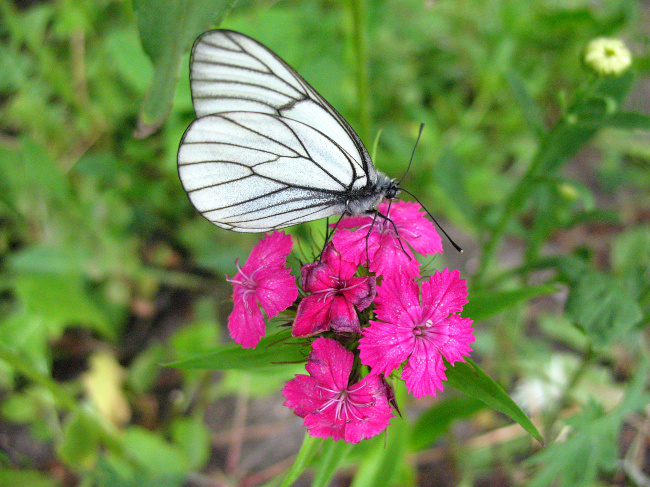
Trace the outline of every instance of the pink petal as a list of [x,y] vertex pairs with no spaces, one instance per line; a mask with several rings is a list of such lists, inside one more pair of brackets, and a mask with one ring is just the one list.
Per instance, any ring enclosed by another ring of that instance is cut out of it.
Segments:
[[436,308],[436,316],[444,316],[462,311],[463,305],[467,303],[467,290],[466,281],[460,278],[460,273],[457,269],[451,272],[446,268],[442,271],[438,271],[426,281],[422,283],[422,302],[424,310]]
[[363,378],[356,384],[349,386],[346,403],[339,411],[335,404],[323,405],[305,418],[304,425],[308,429],[311,436],[326,438],[330,437],[335,440],[343,439],[347,443],[356,443],[362,440],[375,436],[385,430],[389,423],[392,416],[392,410],[388,401],[388,394],[384,382],[373,373]]
[[376,297],[376,278],[373,276],[365,276],[363,277],[352,277],[346,280],[346,287],[343,291],[343,294],[348,301],[355,305],[358,310],[362,310],[368,307]]
[[[337,230],[332,237],[332,241],[334,245],[341,253],[343,258],[357,265],[364,265],[368,261],[372,261],[375,252],[377,247],[376,242],[378,235],[368,234],[369,227],[363,227],[353,231],[346,231],[344,222],[353,222],[360,219],[368,219],[368,217],[352,217],[343,219]],[[368,220],[372,223],[372,218]]]
[[332,390],[340,391],[345,390],[348,386],[349,375],[351,371],[354,358],[353,353],[347,350],[335,340],[329,338],[319,337],[312,344],[312,349],[306,367],[307,372],[322,386]]
[[322,260],[328,264],[332,271],[331,275],[336,277],[340,280],[346,280],[354,276],[357,269],[358,264],[344,259],[341,253],[337,250],[333,244],[328,244],[328,245],[323,253]]
[[306,416],[303,423],[303,426],[308,429],[310,436],[322,438],[331,438],[336,441],[344,438],[346,424],[341,421],[337,421],[336,415],[336,411],[334,407],[328,407],[326,410],[322,411],[317,410]]
[[[420,264],[414,257],[409,245],[422,254],[442,253],[442,244],[433,224],[426,219],[419,204],[399,201],[390,204],[389,220],[383,217],[359,217],[343,219],[333,237],[334,246],[341,251],[344,258],[358,264],[368,261],[370,270],[380,275],[399,273],[405,273],[413,277],[418,276]],[[378,209],[380,213],[386,215],[389,208],[389,204],[385,202],[380,204]],[[359,226],[356,230],[350,231],[344,229]]]
[[[394,221],[399,231],[400,237],[406,241],[417,252],[423,255],[438,253],[443,253],[442,241],[436,230],[434,225],[426,217],[424,212],[420,211],[422,207],[416,202],[396,201],[391,204],[389,217]],[[378,210],[384,214],[388,207],[388,203],[384,203],[380,204]]]
[[323,404],[322,389],[318,388],[318,384],[314,378],[308,375],[298,374],[291,380],[286,383],[282,391],[282,395],[286,398],[284,405],[292,409],[295,414],[303,418],[317,410]]
[[302,282],[304,291],[312,293],[327,290],[333,288],[334,282],[331,266],[327,263],[322,261],[320,262],[306,263],[301,269]]
[[404,240],[402,241],[403,247],[399,245],[400,239],[387,235],[382,235],[378,240],[377,248],[370,261],[369,270],[379,275],[405,274],[412,277],[419,277],[420,264],[414,256],[411,250]]
[[434,342],[438,350],[452,366],[457,361],[464,361],[463,356],[469,356],[472,350],[470,346],[475,340],[473,333],[472,325],[473,321],[467,318],[463,318],[456,314],[454,314],[434,326],[435,332],[437,336]]
[[252,250],[246,263],[242,269],[248,272],[262,268],[283,268],[286,262],[286,258],[291,251],[292,245],[292,240],[290,235],[286,235],[281,231],[276,231],[269,235],[268,234],[259,241]]
[[395,324],[408,323],[412,325],[418,324],[421,320],[421,308],[419,295],[420,291],[417,282],[412,278],[401,274],[397,274],[385,278],[377,290],[375,314],[377,318],[383,321]]
[[248,299],[237,299],[228,320],[228,326],[231,336],[237,344],[241,344],[243,348],[254,348],[265,334],[265,326],[262,314],[252,296]]
[[294,276],[292,276],[289,269],[280,268],[276,270],[272,275],[259,281],[255,294],[260,304],[266,313],[269,319],[275,317],[282,311],[288,308],[295,301],[298,296],[298,289],[296,285]]
[[402,327],[389,323],[384,323],[370,320],[370,326],[363,328],[363,336],[359,341],[360,358],[362,363],[372,368],[374,373],[388,373],[397,368],[408,358],[412,351],[415,344],[415,338],[412,329]]
[[331,328],[339,332],[361,333],[361,329],[359,319],[354,305],[343,296],[339,295],[335,295],[331,301],[329,313],[330,323]]
[[330,306],[332,298],[325,298],[319,295],[310,295],[302,299],[299,304],[292,328],[292,335],[295,337],[305,337],[320,333],[329,330],[330,326]]
[[412,354],[404,368],[401,375],[405,382],[407,388],[415,397],[419,398],[428,395],[435,396],[438,390],[443,391],[442,381],[446,379],[444,363],[434,344],[426,340],[418,339],[416,345]]
[[297,415],[304,418],[304,426],[308,429],[311,436],[344,440],[349,443],[354,443],[378,434],[388,426],[392,414],[392,410],[389,403],[391,396],[389,388],[383,380],[375,374],[368,375],[355,384],[349,386],[348,382],[354,358],[353,354],[333,339],[319,338],[312,343],[312,350],[306,367],[311,376],[298,375],[286,384],[282,392],[286,400],[284,404],[293,409]]
[[377,374],[369,374],[364,377],[356,384],[350,386],[350,402],[364,405],[356,408],[356,416],[361,419],[353,420],[346,424],[344,439],[347,443],[356,443],[360,441],[377,435],[386,429],[392,416],[392,408],[390,407],[387,388],[383,380]]

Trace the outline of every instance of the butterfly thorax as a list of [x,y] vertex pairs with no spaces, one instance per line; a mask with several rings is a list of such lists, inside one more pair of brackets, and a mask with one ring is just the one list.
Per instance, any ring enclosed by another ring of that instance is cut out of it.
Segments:
[[353,190],[349,193],[345,203],[345,215],[362,215],[375,208],[379,205],[384,198],[389,199],[395,198],[399,192],[399,188],[398,183],[381,172],[377,171],[376,176],[376,181],[372,184],[359,188]]

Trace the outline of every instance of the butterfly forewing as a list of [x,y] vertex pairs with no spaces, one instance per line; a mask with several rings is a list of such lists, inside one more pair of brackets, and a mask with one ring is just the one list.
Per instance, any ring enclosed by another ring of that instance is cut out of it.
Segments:
[[366,172],[375,170],[368,155],[357,135],[344,118],[291,67],[260,43],[242,34],[232,31],[218,30],[205,33],[197,40],[193,49],[190,77],[195,109],[198,118],[205,115],[237,110],[254,111],[274,114],[300,121],[317,129],[335,140],[353,157],[357,158],[362,170]]
[[191,90],[197,118],[186,131],[179,149],[178,158],[180,178],[194,205],[203,215],[218,226],[238,231],[259,232],[280,228],[345,212],[352,192],[373,185],[378,177],[364,146],[349,124],[305,80],[283,61],[261,44],[238,32],[219,30],[207,32],[197,39],[193,49],[190,72]]

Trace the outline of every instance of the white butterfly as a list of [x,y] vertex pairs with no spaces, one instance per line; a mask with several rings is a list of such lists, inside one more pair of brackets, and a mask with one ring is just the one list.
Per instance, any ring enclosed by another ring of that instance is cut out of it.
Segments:
[[376,170],[368,153],[359,137],[341,115],[296,72],[269,49],[241,33],[225,30],[214,30],[202,34],[194,44],[190,65],[191,90],[197,118],[186,130],[178,151],[179,177],[192,203],[203,216],[219,227],[241,232],[264,232],[334,215],[361,215],[376,207],[383,198],[394,198],[399,191],[398,183]]

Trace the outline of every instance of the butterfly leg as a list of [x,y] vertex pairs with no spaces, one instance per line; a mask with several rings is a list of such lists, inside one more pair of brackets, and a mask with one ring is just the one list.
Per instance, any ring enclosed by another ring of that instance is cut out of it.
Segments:
[[339,219],[333,227],[331,233],[329,230],[329,217],[326,218],[326,224],[325,241],[318,260],[321,261],[323,253],[329,242],[332,238],[341,220],[348,216],[344,213]]
[[[392,219],[388,216],[381,213],[377,210],[372,210],[375,215],[373,222],[371,226],[371,230],[377,217],[381,217],[387,221],[391,224],[396,234],[401,249],[407,257],[411,260],[411,256],[407,253],[405,249],[401,237],[400,239],[399,231],[396,225]],[[388,205],[387,213],[391,212],[390,211],[390,206],[392,202],[389,202],[389,207]],[[368,242],[366,239],[366,248],[368,248]],[[369,237],[370,232],[369,230],[368,235]]]

